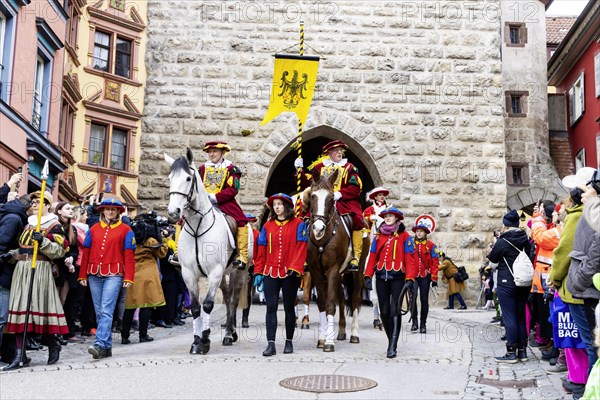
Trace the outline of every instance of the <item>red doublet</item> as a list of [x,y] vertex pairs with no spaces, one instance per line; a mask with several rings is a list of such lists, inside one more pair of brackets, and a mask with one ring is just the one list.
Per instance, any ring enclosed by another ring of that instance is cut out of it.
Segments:
[[439,263],[438,250],[435,244],[428,240],[423,240],[421,241],[413,238],[414,244],[414,249],[413,262],[409,265],[412,267],[408,269],[406,279],[415,279],[416,277],[425,278],[428,273],[431,275],[431,281],[437,281],[438,277],[438,269]]
[[391,236],[382,234],[378,234],[375,238],[372,244],[368,262],[365,273],[365,276],[372,278],[376,267],[378,276],[386,272],[391,272],[393,276],[400,272],[405,273],[412,260],[412,253],[413,249],[410,246],[410,235],[405,231]]
[[108,225],[101,221],[90,228],[84,242],[84,248],[81,266],[78,280],[87,280],[87,275],[94,275],[103,277],[107,276],[120,275],[124,275],[124,281],[133,282],[135,273],[135,237],[130,227],[120,221],[112,225]]
[[248,221],[246,216],[237,202],[235,198],[238,193],[240,183],[241,173],[240,169],[233,164],[229,163],[226,167],[208,170],[205,164],[201,165],[199,169],[199,173],[201,177],[207,192],[215,195],[219,209],[225,214],[231,216],[236,220],[238,227],[242,227],[246,225]]
[[[331,175],[335,169],[339,169],[338,177],[334,184],[334,191],[339,191],[342,196],[336,203],[336,207],[341,215],[347,214],[351,214],[353,223],[352,230],[356,231],[365,228],[364,221],[362,217],[363,212],[359,201],[359,197],[362,189],[362,184],[356,168],[352,163],[347,162],[342,166],[326,166],[322,161],[313,166],[312,171],[316,170],[320,172],[320,176],[325,177]],[[312,175],[302,173],[302,183],[303,187],[307,187],[310,180]]]
[[379,213],[386,209],[387,208],[387,204],[385,202],[381,204],[374,202],[375,203],[371,205],[364,210],[363,215],[363,216],[367,222],[369,228],[371,228],[372,227],[375,220],[375,217],[379,215]]
[[304,272],[304,265],[307,253],[307,233],[305,223],[297,217],[284,221],[270,220],[263,226],[258,239],[258,251],[254,269],[254,274],[260,274],[267,275],[273,278],[285,278],[288,270],[292,270],[302,275]]

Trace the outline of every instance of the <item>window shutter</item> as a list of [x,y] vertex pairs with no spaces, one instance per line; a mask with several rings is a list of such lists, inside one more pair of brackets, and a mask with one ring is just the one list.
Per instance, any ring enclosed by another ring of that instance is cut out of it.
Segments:
[[595,93],[596,97],[600,97],[600,52],[596,54],[594,59],[595,81],[596,86],[595,87]]
[[569,119],[570,125],[574,125],[573,124],[575,120],[575,87],[573,87],[569,90],[568,94],[569,110]]
[[523,44],[527,44],[528,34],[528,30],[526,26],[524,24],[520,29],[521,37],[521,41],[519,41]]
[[581,113],[582,115],[585,110],[585,94],[584,77],[584,73],[582,72],[580,76],[580,93],[579,91],[580,99],[581,109]]

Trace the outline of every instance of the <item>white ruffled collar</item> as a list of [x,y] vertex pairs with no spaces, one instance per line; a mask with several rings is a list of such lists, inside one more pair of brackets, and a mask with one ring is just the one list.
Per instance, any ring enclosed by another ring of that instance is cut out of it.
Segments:
[[342,159],[338,162],[337,163],[332,160],[330,159],[332,158],[324,158],[323,161],[323,165],[327,167],[335,166],[342,167],[343,167],[347,164],[348,160],[345,158]]
[[231,164],[232,166],[232,162],[226,159],[222,159],[219,163],[213,163],[209,161],[208,161],[204,163],[205,167],[205,168],[212,167],[216,169],[224,168],[228,168]]
[[[51,213],[41,217],[41,225],[46,225],[52,222],[58,222],[58,218],[59,217],[54,214]],[[36,226],[38,220],[37,215],[32,215],[28,217],[28,224],[34,226]]]

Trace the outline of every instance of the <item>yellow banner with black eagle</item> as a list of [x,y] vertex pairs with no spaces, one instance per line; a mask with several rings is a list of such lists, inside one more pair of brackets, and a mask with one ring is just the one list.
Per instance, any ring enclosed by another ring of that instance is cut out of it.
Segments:
[[318,71],[319,57],[311,56],[281,55],[275,54],[275,60],[273,81],[269,107],[265,116],[260,125],[266,124],[283,112],[295,112],[300,122],[304,124],[308,115],[314,92]]

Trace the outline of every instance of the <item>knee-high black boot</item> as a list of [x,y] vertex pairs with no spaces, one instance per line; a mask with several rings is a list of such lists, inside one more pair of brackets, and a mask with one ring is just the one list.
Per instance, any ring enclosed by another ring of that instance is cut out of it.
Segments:
[[61,346],[59,342],[57,340],[54,335],[46,335],[48,336],[46,340],[48,344],[48,359],[47,364],[50,365],[56,364],[58,361],[60,356]]
[[401,326],[400,325],[399,317],[397,315],[392,317],[392,332],[388,347],[387,354],[387,358],[395,358],[397,354],[397,345]]
[[381,316],[382,325],[383,325],[388,341],[391,339],[392,328],[392,324],[390,316],[386,317]]

